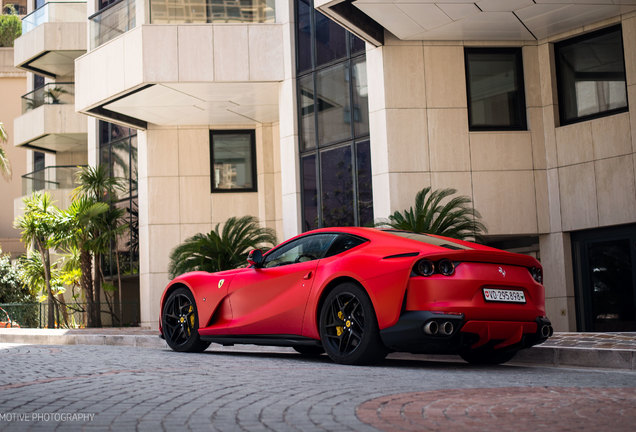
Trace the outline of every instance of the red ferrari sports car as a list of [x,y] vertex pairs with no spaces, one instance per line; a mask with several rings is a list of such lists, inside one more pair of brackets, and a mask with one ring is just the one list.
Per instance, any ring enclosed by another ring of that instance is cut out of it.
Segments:
[[194,272],[183,274],[169,283],[161,299],[160,330],[168,345],[176,351],[201,352],[214,342],[225,345],[244,344],[290,346],[302,354],[318,355],[324,352],[336,362],[346,364],[368,364],[381,360],[390,352],[458,354],[470,363],[502,363],[511,359],[517,351],[545,341],[553,332],[545,313],[541,266],[535,258],[445,237],[401,231],[366,228],[325,228],[304,233],[285,242],[264,254],[259,250],[250,251],[247,267],[214,273]]

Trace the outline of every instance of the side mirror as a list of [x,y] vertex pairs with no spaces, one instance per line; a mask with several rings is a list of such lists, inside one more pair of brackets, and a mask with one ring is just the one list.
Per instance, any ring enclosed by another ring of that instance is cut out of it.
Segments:
[[262,251],[259,249],[254,249],[249,252],[247,259],[248,264],[252,265],[255,268],[263,268],[264,258]]

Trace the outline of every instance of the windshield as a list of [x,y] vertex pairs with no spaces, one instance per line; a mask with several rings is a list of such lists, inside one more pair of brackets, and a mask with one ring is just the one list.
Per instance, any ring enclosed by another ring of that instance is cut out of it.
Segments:
[[472,250],[473,248],[451,241],[447,239],[442,239],[431,236],[427,234],[422,234],[405,231],[393,230],[383,230],[384,232],[392,234],[397,236],[406,238],[428,244],[454,250]]

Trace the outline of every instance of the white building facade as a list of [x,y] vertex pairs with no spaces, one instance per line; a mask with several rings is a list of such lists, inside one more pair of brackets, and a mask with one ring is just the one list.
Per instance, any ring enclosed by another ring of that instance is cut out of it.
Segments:
[[[208,231],[231,216],[253,215],[277,231],[279,241],[318,226],[366,225],[412,205],[417,190],[452,187],[471,198],[488,226],[488,244],[537,256],[544,266],[548,315],[558,330],[636,330],[636,114],[636,0],[481,1],[261,0],[89,0],[76,42],[84,38],[84,48],[69,42],[49,63],[36,56],[56,51],[40,45],[51,40],[43,26],[38,41],[16,45],[16,66],[42,69],[69,57],[74,63],[72,77],[75,115],[82,117],[83,132],[58,131],[57,135],[69,140],[84,132],[83,145],[45,144],[50,138],[28,137],[17,142],[73,162],[107,163],[130,181],[123,203],[137,209],[136,230],[129,241],[139,247],[128,255],[131,274],[138,274],[141,324],[158,327],[160,294],[168,281],[169,251],[195,233]],[[56,113],[59,119],[71,119],[72,114]]]

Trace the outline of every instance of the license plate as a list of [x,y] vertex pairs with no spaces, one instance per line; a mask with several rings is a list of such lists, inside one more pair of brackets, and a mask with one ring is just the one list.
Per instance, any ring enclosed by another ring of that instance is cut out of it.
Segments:
[[486,301],[497,302],[522,303],[526,303],[525,295],[523,291],[485,288],[483,288],[483,294]]

